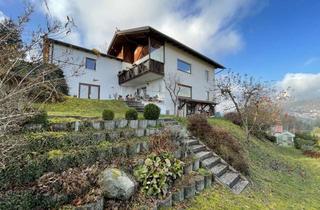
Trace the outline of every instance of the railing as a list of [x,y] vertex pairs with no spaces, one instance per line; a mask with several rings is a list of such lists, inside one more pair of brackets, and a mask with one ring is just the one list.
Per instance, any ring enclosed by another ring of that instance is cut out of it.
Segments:
[[119,84],[121,85],[122,84],[133,79],[149,72],[155,73],[160,75],[164,75],[164,64],[160,62],[150,59],[147,60],[139,64],[132,67],[131,69],[127,70],[123,70],[118,73]]

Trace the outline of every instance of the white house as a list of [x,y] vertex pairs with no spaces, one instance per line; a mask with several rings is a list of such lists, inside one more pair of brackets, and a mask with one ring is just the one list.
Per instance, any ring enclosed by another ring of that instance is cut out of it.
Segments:
[[162,114],[174,114],[174,106],[171,98],[169,92],[166,87],[165,79],[173,81],[178,84],[178,108],[183,115],[191,114],[197,112],[202,112],[213,113],[215,104],[213,98],[213,88],[216,69],[224,69],[224,67],[218,63],[202,54],[151,27],[147,26],[126,30],[116,31],[108,49],[106,54],[102,53],[49,38],[45,38],[44,53],[44,57],[47,62],[58,64],[63,70],[66,77],[69,88],[69,94],[80,98],[101,99],[111,99],[128,96],[133,97],[145,104],[150,102],[155,103],[160,106]]
[[288,131],[284,131],[286,132],[276,133],[275,135],[276,139],[276,143],[279,145],[284,146],[292,146],[294,143],[294,139],[295,135],[292,133]]

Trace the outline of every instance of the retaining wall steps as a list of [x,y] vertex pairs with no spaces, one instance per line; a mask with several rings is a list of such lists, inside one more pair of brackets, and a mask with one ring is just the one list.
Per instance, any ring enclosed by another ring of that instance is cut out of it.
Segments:
[[211,172],[215,178],[216,181],[222,184],[227,187],[236,194],[240,193],[246,188],[249,183],[249,181],[231,166],[215,153],[212,151],[198,139],[194,139],[194,137],[190,137],[182,140],[182,144],[187,146],[194,154],[200,161],[201,166]]

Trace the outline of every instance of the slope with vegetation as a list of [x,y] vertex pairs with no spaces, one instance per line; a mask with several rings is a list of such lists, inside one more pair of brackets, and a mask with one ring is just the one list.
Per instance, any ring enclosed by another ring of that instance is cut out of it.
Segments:
[[40,107],[47,111],[49,116],[53,116],[70,117],[78,116],[83,117],[101,117],[102,112],[106,109],[113,110],[115,114],[115,118],[125,118],[125,113],[129,108],[123,101],[115,100],[100,100],[84,99],[80,99],[72,97],[65,97],[65,101],[58,103],[53,103],[39,104]]
[[268,141],[252,137],[248,143],[245,140],[246,135],[240,127],[228,121],[219,119],[210,119],[209,121],[213,126],[227,130],[232,135],[238,139],[248,155],[249,163],[249,169],[251,184],[249,188],[240,195],[234,195],[233,193],[221,186],[216,186],[212,189],[208,190],[183,206],[192,209],[318,209],[320,205],[318,197],[320,192],[320,163],[318,159],[309,158],[303,155],[301,151],[293,148],[287,148],[279,147]]

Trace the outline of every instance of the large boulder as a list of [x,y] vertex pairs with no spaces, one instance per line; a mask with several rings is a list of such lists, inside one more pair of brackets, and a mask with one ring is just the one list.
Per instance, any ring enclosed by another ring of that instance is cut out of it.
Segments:
[[124,172],[118,169],[114,168],[108,168],[104,170],[103,170],[99,176],[98,182],[102,190],[103,194],[106,198],[117,199],[126,200],[130,198],[133,194],[136,188],[136,182],[131,178]]

